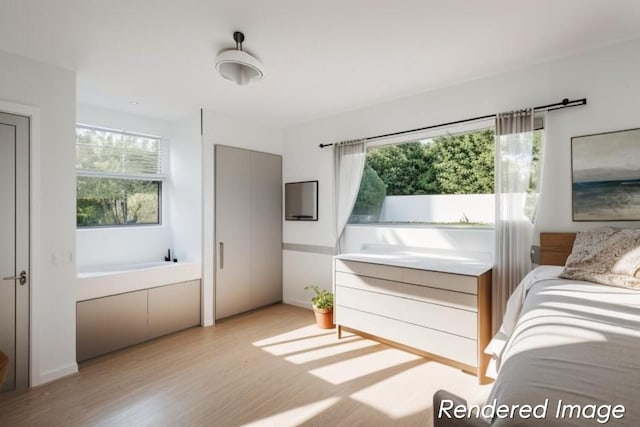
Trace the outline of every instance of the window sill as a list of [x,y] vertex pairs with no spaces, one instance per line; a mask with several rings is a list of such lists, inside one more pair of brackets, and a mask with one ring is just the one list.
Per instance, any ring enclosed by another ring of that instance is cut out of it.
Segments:
[[108,230],[115,230],[113,229],[122,230],[131,230],[146,229],[161,228],[165,228],[165,224],[137,224],[135,225],[114,225],[94,226],[76,227],[76,231],[85,231]]
[[431,229],[465,230],[472,230],[476,231],[479,230],[494,231],[495,227],[493,224],[484,226],[482,225],[444,225],[424,223],[370,223],[366,224],[347,224],[347,227],[360,227],[383,228],[408,228]]

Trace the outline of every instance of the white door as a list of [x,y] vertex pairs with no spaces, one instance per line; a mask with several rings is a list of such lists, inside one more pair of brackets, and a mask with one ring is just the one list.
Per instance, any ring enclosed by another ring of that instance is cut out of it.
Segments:
[[5,381],[0,387],[0,391],[27,388],[29,379],[29,280],[29,119],[25,117],[0,113],[0,279],[0,344],[0,350],[9,357],[9,368]]

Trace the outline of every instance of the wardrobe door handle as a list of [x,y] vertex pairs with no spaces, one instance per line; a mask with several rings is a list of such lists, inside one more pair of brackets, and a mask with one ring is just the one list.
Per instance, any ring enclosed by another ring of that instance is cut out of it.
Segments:
[[224,244],[225,243],[221,242],[219,244],[219,250],[220,254],[219,258],[220,262],[220,269],[223,269],[224,267]]

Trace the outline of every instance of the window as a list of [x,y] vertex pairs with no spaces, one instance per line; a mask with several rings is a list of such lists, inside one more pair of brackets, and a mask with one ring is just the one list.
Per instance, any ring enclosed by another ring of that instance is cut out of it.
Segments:
[[[494,221],[495,210],[494,189],[494,129],[488,127],[456,133],[436,135],[403,143],[369,148],[359,193],[349,223],[354,224],[414,224],[444,226],[491,227]],[[542,132],[535,131],[534,169],[536,168],[540,152]]]
[[145,136],[83,126],[78,126],[76,130],[77,210],[77,227],[119,226],[161,224],[161,217],[162,186],[168,161],[166,143],[157,137]]

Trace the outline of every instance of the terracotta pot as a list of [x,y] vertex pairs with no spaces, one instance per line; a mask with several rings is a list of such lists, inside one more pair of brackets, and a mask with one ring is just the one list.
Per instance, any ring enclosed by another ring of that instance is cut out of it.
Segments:
[[335,326],[333,320],[333,309],[321,309],[314,307],[313,308],[315,315],[317,326],[322,329],[333,329]]

